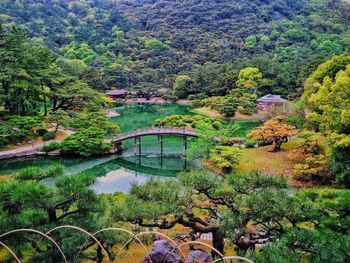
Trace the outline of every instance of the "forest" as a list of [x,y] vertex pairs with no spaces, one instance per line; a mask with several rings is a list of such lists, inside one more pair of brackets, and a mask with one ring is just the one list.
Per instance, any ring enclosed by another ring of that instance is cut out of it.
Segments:
[[[171,87],[177,75],[188,75],[197,80],[198,89],[216,90],[211,95],[224,95],[231,87],[231,80],[236,78],[240,69],[249,66],[258,67],[266,78],[261,93],[278,93],[291,97],[301,93],[303,81],[320,64],[334,55],[338,55],[349,49],[349,8],[346,1],[338,0],[329,0],[264,1],[260,0],[248,1],[167,1],[117,1],[113,0],[69,1],[33,1],[27,0],[19,1],[3,0],[0,9],[0,21],[4,28],[23,27],[33,43],[46,46],[67,59],[80,60],[87,66],[83,76],[93,88],[103,90],[115,87],[121,88],[144,89]],[[232,73],[226,72],[228,67]]]
[[223,257],[242,257],[257,263],[297,263],[350,262],[350,2],[345,0],[41,0],[0,0],[0,262],[139,262],[172,263],[231,262]]

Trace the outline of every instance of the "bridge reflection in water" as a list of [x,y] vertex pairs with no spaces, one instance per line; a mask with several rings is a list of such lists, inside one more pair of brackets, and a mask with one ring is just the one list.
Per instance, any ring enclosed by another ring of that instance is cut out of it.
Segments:
[[121,157],[107,161],[96,166],[91,169],[84,171],[87,173],[91,173],[98,177],[93,189],[98,193],[112,193],[119,192],[128,193],[130,190],[133,183],[143,184],[152,178],[158,180],[164,180],[174,178],[181,172],[185,170],[191,170],[196,163],[187,161],[187,162],[178,155],[161,157],[154,155],[152,156],[137,156]]

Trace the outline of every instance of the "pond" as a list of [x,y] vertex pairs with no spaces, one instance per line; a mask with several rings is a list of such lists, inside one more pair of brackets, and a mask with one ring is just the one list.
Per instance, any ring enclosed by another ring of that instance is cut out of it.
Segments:
[[[54,158],[42,157],[27,159],[20,159],[12,160],[0,163],[0,175],[7,175],[15,172],[25,167],[32,166],[44,167],[57,162],[65,166],[65,175],[75,175],[82,172],[94,174],[97,178],[97,182],[93,187],[97,193],[107,193],[122,192],[127,193],[130,189],[132,183],[144,183],[151,178],[162,180],[171,177],[175,177],[180,172],[186,170],[190,170],[199,165],[198,162],[192,162],[186,161],[182,158],[183,148],[183,142],[181,137],[170,137],[164,136],[163,140],[164,150],[164,156],[161,158],[157,155],[158,147],[156,136],[142,137],[142,157],[135,156],[134,140],[129,140],[122,143],[125,149],[121,154],[117,155],[89,158]],[[130,104],[116,109],[120,116],[110,119],[111,122],[119,125],[122,132],[129,132],[138,129],[151,127],[156,119],[168,116],[174,114],[186,114],[193,115],[189,106],[175,104],[155,105],[144,105]],[[249,130],[259,125],[259,122],[245,121],[236,121],[241,127],[235,136],[244,137],[247,130]],[[193,139],[189,138],[189,146]]]
[[[65,175],[75,175],[81,172],[91,173],[97,176],[96,184],[93,187],[97,193],[107,193],[122,192],[127,193],[130,189],[132,183],[143,183],[151,178],[162,179],[176,176],[179,172],[192,169],[196,164],[193,162],[187,162],[181,157],[183,150],[182,138],[176,137],[164,137],[164,156],[161,158],[156,154],[158,149],[157,140],[156,136],[142,137],[142,157],[137,157],[134,153],[134,141],[130,140],[123,143],[125,149],[122,154],[118,155],[89,158],[49,158],[45,157],[26,159],[20,159],[12,160],[0,163],[0,175],[10,174],[17,171],[22,168],[30,166],[37,166],[44,167],[56,162],[62,164],[65,168]],[[121,116],[109,119],[111,122],[120,125],[122,132],[151,127],[156,119],[168,116],[174,114],[192,114],[189,106],[175,104],[163,105],[141,105],[131,104],[115,109]]]

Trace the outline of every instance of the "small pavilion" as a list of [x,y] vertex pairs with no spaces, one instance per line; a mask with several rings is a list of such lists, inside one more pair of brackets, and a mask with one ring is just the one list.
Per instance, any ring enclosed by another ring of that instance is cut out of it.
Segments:
[[263,110],[268,110],[273,107],[278,106],[283,106],[283,105],[285,102],[285,100],[281,98],[281,95],[276,95],[268,94],[256,100],[257,106]]
[[121,89],[117,90],[116,88],[116,90],[112,90],[104,94],[106,95],[106,96],[111,98],[114,99],[125,99],[127,94],[127,91],[125,89]]

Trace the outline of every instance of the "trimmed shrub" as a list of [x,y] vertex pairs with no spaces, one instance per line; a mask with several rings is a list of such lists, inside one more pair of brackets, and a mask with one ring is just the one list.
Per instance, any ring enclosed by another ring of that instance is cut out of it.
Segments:
[[65,138],[62,142],[60,147],[63,154],[72,155],[80,155],[86,157],[90,157],[88,156],[103,154],[107,152],[112,146],[103,142],[106,136],[106,131],[95,127],[89,127],[91,128],[81,130],[78,132],[70,136]]
[[42,136],[47,133],[48,133],[48,130],[44,128],[40,128],[35,131],[40,135],[38,136]]
[[50,144],[43,147],[42,150],[42,151],[46,152],[50,152],[60,149],[60,143],[56,142],[51,142]]
[[3,148],[8,144],[9,144],[9,140],[5,137],[0,137],[0,149]]
[[199,94],[192,94],[188,96],[188,99],[191,100],[202,100],[208,97],[206,94],[202,93],[197,93]]
[[43,135],[43,140],[45,141],[52,140],[56,138],[56,134],[52,132],[48,132]]
[[287,124],[292,125],[296,127],[301,130],[304,128],[305,123],[303,119],[296,115],[291,115],[287,117],[286,122]]
[[247,140],[245,143],[245,147],[248,148],[254,148],[256,144],[256,141],[254,140]]
[[214,121],[214,123],[212,125],[214,129],[218,130],[222,128],[223,124],[219,121]]
[[124,106],[124,102],[120,100],[116,100],[114,105],[115,107],[119,107]]
[[153,125],[156,127],[168,127],[166,128],[175,127],[188,127],[204,129],[214,129],[218,130],[222,128],[224,126],[223,125],[220,121],[216,121],[208,117],[201,115],[170,115],[170,116],[156,120]]

